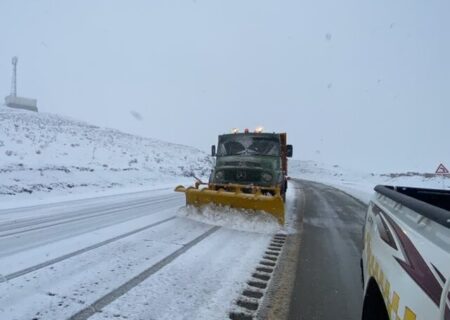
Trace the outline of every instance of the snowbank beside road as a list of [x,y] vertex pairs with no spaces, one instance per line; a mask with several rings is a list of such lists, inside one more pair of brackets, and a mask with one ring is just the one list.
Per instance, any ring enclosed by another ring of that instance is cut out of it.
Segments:
[[450,189],[450,177],[436,176],[432,174],[424,174],[411,172],[405,173],[377,174],[354,171],[335,165],[332,166],[314,161],[307,161],[291,160],[289,163],[291,177],[320,182],[326,184],[333,186],[349,194],[366,203],[368,203],[373,194],[374,187],[379,184],[387,185],[441,189]]
[[125,186],[129,188],[148,188],[156,185],[171,184],[194,173],[199,176],[207,175],[211,167],[211,158],[196,148],[135,136],[111,129],[101,128],[82,122],[50,114],[29,112],[0,107],[0,202],[50,198],[72,194],[89,194],[119,189]]

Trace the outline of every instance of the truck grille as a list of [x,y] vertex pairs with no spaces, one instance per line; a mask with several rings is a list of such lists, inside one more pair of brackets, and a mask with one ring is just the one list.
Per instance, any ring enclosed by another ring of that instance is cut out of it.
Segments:
[[228,183],[243,183],[250,184],[255,182],[259,182],[261,179],[261,171],[257,170],[241,169],[235,169],[231,170],[225,170],[224,175],[225,179],[224,180]]

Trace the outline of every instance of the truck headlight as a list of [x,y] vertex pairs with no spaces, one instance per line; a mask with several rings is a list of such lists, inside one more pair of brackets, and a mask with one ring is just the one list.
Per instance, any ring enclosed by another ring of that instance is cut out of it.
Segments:
[[223,171],[219,171],[215,173],[215,176],[216,180],[223,180],[224,176],[224,175]]
[[272,181],[273,177],[271,174],[267,173],[263,173],[262,175],[262,179],[267,182],[268,182]]

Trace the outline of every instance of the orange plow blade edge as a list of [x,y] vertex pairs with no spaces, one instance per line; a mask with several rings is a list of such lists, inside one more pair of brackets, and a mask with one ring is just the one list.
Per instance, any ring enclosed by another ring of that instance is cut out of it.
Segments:
[[237,209],[246,209],[258,211],[263,211],[268,213],[275,217],[281,225],[284,225],[285,216],[283,199],[279,194],[273,195],[264,195],[260,192],[252,193],[242,193],[238,187],[235,191],[227,191],[222,189],[218,190],[213,190],[206,188],[201,189],[193,187],[176,186],[175,191],[177,192],[181,192],[185,193],[187,205],[191,205],[196,207],[200,207],[204,205],[213,204],[221,206],[228,206]]

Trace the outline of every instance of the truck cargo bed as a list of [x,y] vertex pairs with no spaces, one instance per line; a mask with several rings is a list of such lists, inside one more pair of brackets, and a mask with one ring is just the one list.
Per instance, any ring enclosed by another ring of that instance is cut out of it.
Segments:
[[430,189],[421,188],[401,187],[379,185],[375,187],[375,191],[403,205],[427,218],[428,218],[450,229],[450,190]]

